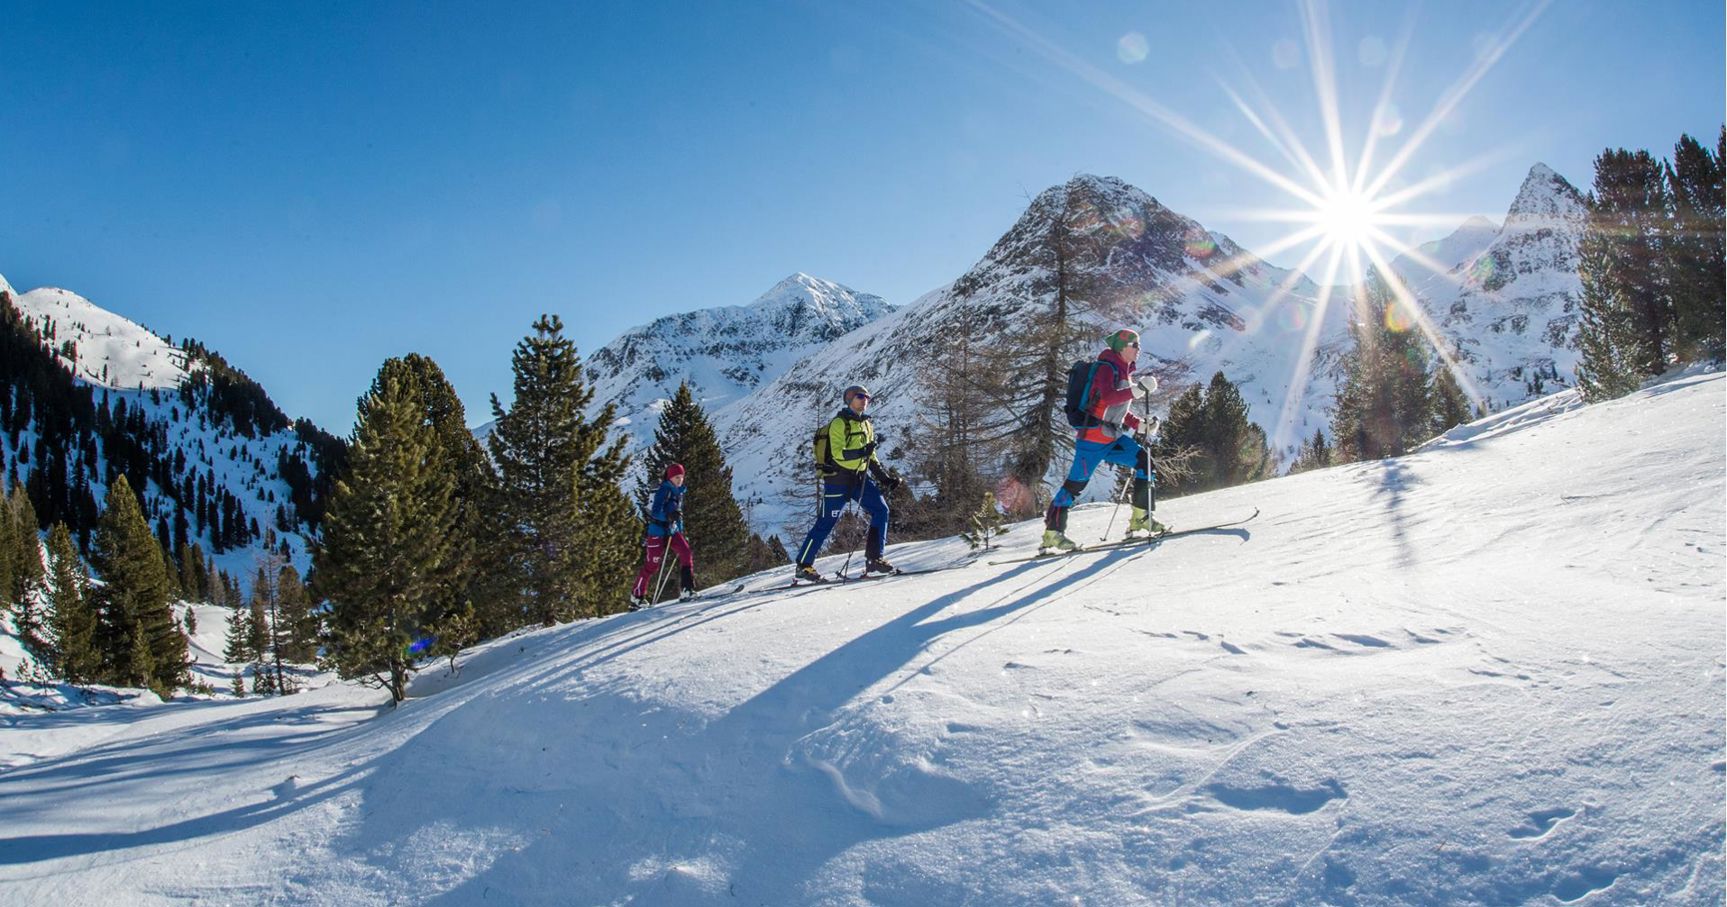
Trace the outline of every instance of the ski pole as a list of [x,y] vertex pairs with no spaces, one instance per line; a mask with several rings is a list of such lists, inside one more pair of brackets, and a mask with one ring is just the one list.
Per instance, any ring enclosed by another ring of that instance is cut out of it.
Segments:
[[[1113,524],[1118,515],[1121,506],[1132,486],[1131,475],[1127,480],[1122,482],[1122,491],[1117,494],[1111,518],[1100,541],[1107,541],[1110,534],[1113,530]],[[1120,471],[1118,467],[1118,481],[1120,481]]]
[[[857,540],[855,540],[840,571],[839,575],[842,580],[846,579],[849,569],[849,565],[857,550]],[[846,513],[851,511],[855,502],[848,499],[839,521],[843,523]]]
[[650,601],[650,605],[658,605],[668,573],[669,563],[672,558],[670,539],[668,535],[666,546],[662,556],[662,563],[659,570],[653,597]]

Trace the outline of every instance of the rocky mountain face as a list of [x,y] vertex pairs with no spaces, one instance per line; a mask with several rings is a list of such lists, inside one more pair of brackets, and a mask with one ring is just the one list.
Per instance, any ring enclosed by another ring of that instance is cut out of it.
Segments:
[[[1041,193],[1018,220],[966,274],[890,315],[838,338],[718,413],[716,419],[754,527],[796,540],[814,508],[805,434],[837,409],[843,387],[860,382],[875,391],[874,415],[888,460],[911,470],[926,439],[937,377],[963,347],[1001,377],[1001,410],[1023,409],[1029,401],[1011,399],[1016,376],[1037,380],[1036,365],[1011,355],[1015,347],[1060,334],[1063,360],[1095,355],[1106,332],[1129,325],[1142,333],[1141,367],[1153,370],[1164,383],[1163,403],[1219,370],[1238,385],[1278,456],[1288,464],[1302,440],[1327,430],[1350,339],[1352,286],[1324,293],[1305,275],[1280,269],[1118,179],[1084,175]],[[1476,216],[1450,235],[1392,263],[1460,364],[1473,391],[1492,409],[1503,409],[1571,383],[1577,359],[1577,246],[1587,219],[1582,195],[1549,167],[1534,165],[1501,226]],[[1065,425],[1027,421],[1019,431],[1065,434]],[[1046,485],[1066,465],[1059,454],[1042,475]],[[1027,490],[1006,486],[997,491],[1006,500]]]
[[689,382],[698,399],[712,416],[778,377],[796,361],[840,337],[891,312],[893,308],[878,297],[799,272],[787,277],[749,305],[712,308],[664,317],[627,332],[587,357],[585,365],[596,393],[589,410],[595,413],[609,403],[616,406],[622,430],[630,436],[632,452],[651,444],[659,413],[683,382]]
[[1474,218],[1453,235],[1421,250],[1435,252],[1425,264],[1408,255],[1392,263],[1395,270],[1404,277],[1485,402],[1496,411],[1572,385],[1576,377],[1581,284],[1577,272],[1577,249],[1587,223],[1587,205],[1580,191],[1544,164],[1535,164],[1529,172],[1501,227],[1490,232]]

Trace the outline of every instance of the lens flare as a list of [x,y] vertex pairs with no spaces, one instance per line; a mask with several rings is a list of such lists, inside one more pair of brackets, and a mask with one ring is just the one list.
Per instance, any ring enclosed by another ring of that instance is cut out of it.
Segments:
[[1385,306],[1383,322],[1386,328],[1396,333],[1405,333],[1412,329],[1416,326],[1416,319],[1411,313],[1407,312],[1402,304],[1394,302]]
[[1129,64],[1136,64],[1145,60],[1149,53],[1149,45],[1146,36],[1139,32],[1129,32],[1120,38],[1117,45],[1117,55],[1121,62]]
[[1187,239],[1184,244],[1184,250],[1187,257],[1202,262],[1210,260],[1219,251],[1216,243],[1207,236],[1195,236]]

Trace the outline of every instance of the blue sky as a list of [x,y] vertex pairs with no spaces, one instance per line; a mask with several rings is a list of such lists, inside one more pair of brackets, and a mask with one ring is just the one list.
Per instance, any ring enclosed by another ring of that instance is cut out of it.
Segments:
[[[855,3],[23,3],[0,2],[0,270],[18,289],[61,285],[167,335],[197,337],[260,381],[283,408],[342,434],[351,428],[355,402],[386,357],[420,351],[442,364],[479,424],[491,392],[509,399],[509,352],[539,312],[557,312],[584,353],[661,314],[746,302],[800,269],[903,304],[960,275],[1012,224],[1032,195],[1081,171],[1117,176],[1250,248],[1266,247],[1291,228],[1250,218],[1251,209],[1297,205],[1290,196],[1144,111],[1152,105],[1287,175],[1296,173],[1234,107],[1224,86],[1283,117],[1317,156],[1327,147],[1300,6],[1267,2],[1089,4]],[[1500,219],[1531,164],[1541,160],[1587,189],[1593,156],[1606,146],[1642,147],[1666,156],[1682,131],[1713,139],[1723,120],[1723,9],[1719,1],[1398,4],[1349,0],[1323,7],[1347,150],[1355,155],[1403,36],[1410,36],[1391,96],[1399,115],[1380,146],[1383,164],[1488,50],[1536,8],[1534,20],[1409,157],[1394,186],[1466,167],[1406,209],[1435,219],[1400,236],[1435,239],[1471,213]],[[1287,267],[1301,259],[1301,247],[1269,257]]]

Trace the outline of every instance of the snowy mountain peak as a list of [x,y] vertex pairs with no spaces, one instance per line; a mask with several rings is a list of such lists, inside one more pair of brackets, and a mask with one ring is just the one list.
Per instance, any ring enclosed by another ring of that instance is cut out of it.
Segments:
[[5,278],[4,275],[0,275],[0,292],[16,295],[16,292]]
[[172,389],[179,387],[188,375],[188,354],[133,321],[103,309],[78,294],[58,288],[43,288],[12,296],[20,314],[46,338],[55,354],[75,376],[97,386],[126,390]]
[[778,377],[791,365],[819,347],[894,310],[882,299],[800,271],[783,279],[748,305],[723,306],[666,316],[624,333],[588,357],[586,364],[595,388],[592,412],[615,403],[624,431],[632,436],[631,450],[649,444],[659,411],[681,383],[688,382],[710,415]]

